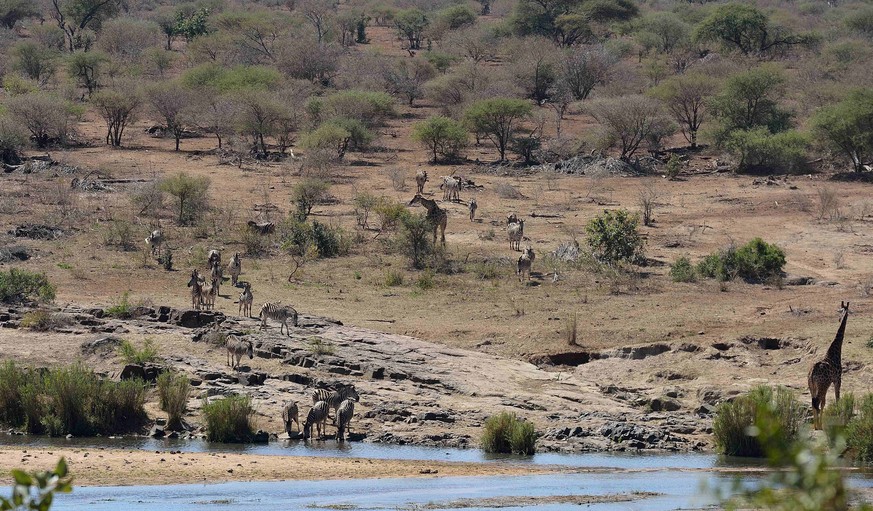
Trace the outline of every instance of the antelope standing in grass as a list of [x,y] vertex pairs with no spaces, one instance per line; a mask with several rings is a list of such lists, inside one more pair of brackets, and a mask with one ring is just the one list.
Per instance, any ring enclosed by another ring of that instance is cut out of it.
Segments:
[[237,251],[232,257],[228,265],[228,272],[231,277],[231,284],[237,287],[239,275],[241,274],[241,258],[239,253]]
[[283,408],[282,417],[286,433],[290,436],[291,434],[291,428],[292,422],[296,424],[298,433],[300,431],[299,414],[298,406],[296,402],[290,399]]
[[325,401],[316,402],[309,411],[303,425],[303,437],[311,439],[312,429],[313,424],[315,425],[319,440],[322,437],[324,432],[326,432],[326,424],[328,416],[328,405]]
[[517,274],[521,282],[526,272],[527,275],[527,279],[531,280],[531,270],[532,264],[535,259],[535,254],[533,250],[530,246],[527,246],[520,257],[518,258],[517,265]]
[[417,187],[417,193],[422,195],[424,186],[428,179],[428,175],[426,170],[419,170],[416,175],[415,179]]
[[336,442],[344,442],[345,432],[349,429],[350,423],[354,413],[355,401],[350,399],[342,401],[342,402],[337,409],[336,414],[336,425],[337,429],[336,438]]
[[239,309],[238,314],[245,317],[251,317],[251,313],[253,302],[253,296],[250,283],[246,282],[243,284],[244,288],[242,292],[239,297]]
[[518,222],[509,224],[507,229],[510,247],[510,250],[520,251],[520,242],[523,238],[524,232],[524,220],[519,218]]
[[433,228],[433,242],[436,243],[438,229],[440,230],[441,238],[441,243],[445,246],[445,231],[447,224],[447,213],[436,204],[436,201],[425,198],[419,194],[416,194],[413,199],[409,202],[409,206],[420,204],[427,209],[427,219],[431,224]]
[[244,355],[248,355],[249,359],[253,359],[253,345],[252,341],[239,339],[237,336],[231,334],[227,336],[225,345],[227,353],[227,364],[234,369],[238,368]]

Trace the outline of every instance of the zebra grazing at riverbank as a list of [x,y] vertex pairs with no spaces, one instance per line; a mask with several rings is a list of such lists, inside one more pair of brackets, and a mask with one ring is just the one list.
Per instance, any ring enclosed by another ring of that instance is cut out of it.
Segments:
[[151,255],[155,256],[160,254],[161,248],[165,240],[162,230],[158,229],[157,230],[153,230],[145,240],[145,242],[150,248]]
[[290,329],[287,323],[289,317],[292,321],[293,326],[297,327],[298,323],[298,312],[292,307],[288,306],[284,306],[274,303],[267,302],[262,307],[259,313],[259,317],[261,321],[260,329],[264,331],[267,327],[267,319],[271,319],[280,322],[280,335],[282,332],[283,325],[287,335],[290,336]]
[[243,291],[239,297],[239,309],[238,314],[245,317],[251,317],[251,313],[253,302],[253,295],[251,289],[251,283],[245,282]]
[[510,250],[520,251],[520,242],[523,238],[524,232],[524,220],[519,218],[518,222],[510,224],[507,229],[510,247]]
[[252,341],[239,339],[237,336],[231,334],[227,336],[225,345],[227,353],[227,364],[234,369],[239,367],[243,356],[248,355],[249,359],[253,359],[253,345]]
[[328,412],[329,408],[327,403],[323,401],[316,402],[309,411],[303,425],[303,437],[311,439],[312,427],[314,423],[318,436],[320,440],[325,432],[326,434],[326,423],[328,416]]
[[228,272],[231,277],[231,284],[237,287],[239,275],[241,274],[241,258],[239,253],[235,253],[232,257],[228,265]]
[[286,433],[290,436],[291,434],[291,428],[292,420],[297,426],[297,431],[300,432],[300,426],[298,418],[299,412],[297,403],[290,399],[283,408],[282,417]]
[[330,407],[336,410],[342,401],[349,400],[359,401],[359,395],[353,385],[344,385],[335,390],[328,388],[319,388],[314,390],[312,396],[313,404],[319,401],[323,401],[328,403]]
[[341,402],[336,412],[336,424],[337,430],[336,437],[336,441],[340,442],[344,442],[345,431],[349,430],[350,423],[354,413],[355,401],[350,399],[348,399]]
[[200,310],[201,306],[201,299],[203,283],[199,274],[196,269],[194,269],[187,285],[191,290],[192,307],[196,310]]

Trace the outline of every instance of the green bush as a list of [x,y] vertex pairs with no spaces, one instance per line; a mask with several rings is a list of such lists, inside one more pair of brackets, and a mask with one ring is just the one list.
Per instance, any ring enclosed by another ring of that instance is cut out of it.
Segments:
[[104,311],[106,315],[114,318],[127,319],[132,316],[133,305],[129,301],[129,292],[124,292],[119,300],[119,302],[114,305],[109,307]]
[[292,202],[296,205],[297,213],[297,218],[302,221],[306,219],[310,214],[313,207],[327,197],[330,184],[323,180],[315,178],[305,178],[295,185],[292,190]]
[[211,402],[203,402],[202,412],[206,421],[207,431],[207,440],[212,442],[239,443],[250,441],[254,435],[252,420],[254,413],[251,400],[248,396],[230,395],[224,398]]
[[682,256],[673,263],[670,268],[670,273],[671,279],[675,282],[683,282],[687,283],[696,281],[696,272],[688,257]]
[[408,214],[401,217],[401,230],[399,235],[396,240],[399,251],[408,257],[411,266],[417,269],[422,269],[435,253],[435,247],[433,243],[433,225],[424,213],[419,214]]
[[799,429],[804,419],[804,411],[791,390],[784,387],[759,386],[730,402],[723,402],[718,406],[713,424],[713,433],[716,445],[719,451],[727,455],[753,457],[763,457],[765,453],[758,437],[750,434],[754,432],[753,427],[763,420],[772,420],[777,425],[779,434],[787,441],[792,441],[797,438]]
[[61,315],[52,313],[45,310],[36,310],[27,312],[23,316],[20,325],[23,328],[38,331],[51,331],[69,322],[69,320],[65,321]]
[[190,176],[184,172],[180,173],[162,180],[159,186],[160,190],[171,195],[176,199],[178,210],[177,220],[179,224],[184,225],[195,223],[208,208],[208,193],[210,185],[210,179],[205,176]]
[[68,477],[68,468],[63,456],[58,462],[54,470],[26,472],[19,470],[11,470],[14,482],[11,498],[0,497],[0,510],[24,510],[45,511],[49,510],[56,494],[61,493],[68,493],[72,491],[71,481],[72,477]]
[[415,124],[413,128],[412,137],[430,151],[434,162],[454,160],[458,157],[467,140],[467,132],[463,124],[447,117],[441,116],[432,116],[426,120]]
[[785,254],[778,246],[766,243],[761,238],[755,238],[742,247],[738,248],[732,246],[707,256],[697,264],[697,273],[706,278],[715,278],[721,281],[728,281],[738,277],[750,282],[763,282],[780,277],[785,263]]
[[857,415],[853,418],[849,422],[845,429],[846,437],[846,446],[850,454],[857,459],[866,463],[873,461],[873,394],[867,394],[861,399]]
[[144,364],[154,362],[158,360],[157,350],[152,339],[146,338],[143,342],[142,347],[138,349],[129,340],[123,340],[118,349],[118,353],[127,364]]
[[308,150],[321,151],[325,151],[331,154],[335,153],[337,159],[342,159],[349,147],[352,134],[346,129],[339,125],[332,123],[323,123],[314,130],[303,135],[300,140],[300,146]]
[[165,371],[158,376],[157,381],[157,385],[159,400],[159,407],[168,414],[168,419],[167,428],[170,430],[182,430],[182,418],[187,410],[187,404],[191,389],[190,381],[186,374]]
[[416,285],[419,289],[424,290],[432,289],[436,285],[434,277],[434,272],[431,270],[427,270],[417,279]]
[[409,212],[405,204],[399,202],[395,202],[383,198],[379,202],[373,209],[380,221],[380,230],[385,231],[393,230]]
[[725,142],[725,148],[739,159],[738,170],[742,172],[780,173],[795,173],[804,171],[806,167],[807,155],[809,140],[805,135],[795,131],[788,131],[772,134],[766,127],[759,127],[748,130],[737,130],[730,133]]
[[514,413],[503,412],[486,420],[481,440],[482,449],[491,453],[507,453],[527,455],[533,455],[535,451],[536,434],[533,424],[518,418]]
[[324,124],[335,126],[343,130],[348,133],[347,141],[347,150],[365,151],[375,138],[374,133],[359,119],[341,117],[329,120]]
[[335,93],[322,100],[320,108],[321,113],[328,119],[335,118],[344,118],[355,119],[363,123],[368,127],[374,127],[382,125],[386,119],[395,116],[394,100],[388,93],[357,90],[349,90]]
[[855,399],[853,393],[844,393],[840,399],[827,406],[823,412],[822,419],[822,425],[830,442],[831,446],[835,446],[840,439],[846,439],[846,429],[854,414]]
[[643,248],[644,242],[638,231],[639,219],[638,215],[632,214],[626,210],[607,211],[594,218],[586,225],[587,239],[588,243],[596,257],[601,261],[609,264],[625,262],[632,263],[638,262],[644,258]]
[[24,399],[22,393],[26,384],[33,378],[29,371],[18,366],[12,361],[6,361],[0,367],[0,423],[16,426],[23,425],[25,421],[24,406]]
[[401,286],[404,281],[403,275],[399,272],[395,270],[387,270],[385,278],[385,285],[388,287],[392,287]]
[[12,303],[30,300],[38,300],[44,302],[48,302],[54,300],[56,291],[54,286],[49,282],[45,274],[35,273],[12,268],[5,272],[0,272],[0,302]]
[[311,223],[289,220],[280,227],[280,244],[282,249],[294,255],[300,256],[305,255],[310,251],[310,247],[314,248],[319,258],[331,258],[347,254],[350,248],[350,241],[344,230],[340,226],[332,227],[316,221]]

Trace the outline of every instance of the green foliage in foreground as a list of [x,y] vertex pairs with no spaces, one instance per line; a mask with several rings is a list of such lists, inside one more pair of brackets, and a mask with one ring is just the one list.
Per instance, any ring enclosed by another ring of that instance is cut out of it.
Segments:
[[485,428],[481,440],[482,450],[493,453],[507,453],[527,455],[533,455],[535,451],[536,434],[533,424],[518,418],[514,413],[502,412],[497,415],[489,418],[485,423]]
[[68,476],[68,468],[65,460],[62,456],[53,471],[35,471],[30,473],[20,470],[11,470],[15,482],[10,498],[0,497],[0,511],[25,510],[48,511],[52,505],[55,493],[69,493],[72,489],[71,483],[72,478]]
[[797,438],[800,427],[804,418],[803,409],[792,392],[784,387],[759,386],[730,402],[723,402],[718,406],[713,424],[713,435],[718,450],[724,454],[735,456],[754,457],[763,457],[767,455],[766,449],[755,432],[759,422],[766,421],[772,422],[773,435],[783,435],[786,443]]

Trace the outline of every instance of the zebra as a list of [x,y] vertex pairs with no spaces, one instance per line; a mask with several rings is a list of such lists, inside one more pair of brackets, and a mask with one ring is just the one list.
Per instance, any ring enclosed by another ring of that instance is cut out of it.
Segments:
[[215,302],[215,298],[217,294],[219,284],[214,278],[209,285],[206,285],[204,278],[199,275],[198,280],[200,289],[199,294],[200,304],[207,310],[214,309]]
[[531,270],[532,264],[535,259],[535,254],[533,250],[530,246],[527,246],[520,257],[518,258],[517,265],[517,274],[521,282],[525,273],[526,273],[529,281],[531,278]]
[[328,388],[318,388],[313,391],[312,398],[312,402],[324,401],[328,403],[332,409],[336,409],[342,401],[349,399],[359,401],[359,395],[353,385],[344,385],[335,390]]
[[221,264],[221,255],[219,250],[215,249],[211,249],[208,253],[207,263],[211,268],[216,263]]
[[267,235],[271,234],[275,232],[275,224],[271,222],[266,222],[260,223],[250,220],[247,223],[249,230],[255,233],[263,235]]
[[303,425],[303,437],[311,439],[312,425],[315,424],[319,439],[323,436],[323,432],[326,432],[326,423],[328,416],[328,412],[329,408],[327,403],[323,401],[316,402],[309,411]]
[[267,302],[261,307],[259,314],[261,321],[260,329],[263,330],[267,328],[267,318],[280,322],[280,335],[282,332],[282,328],[284,325],[287,334],[290,338],[290,330],[286,321],[290,318],[294,327],[298,327],[298,313],[293,307]]
[[291,437],[291,428],[292,420],[297,426],[298,433],[300,430],[298,406],[296,402],[290,399],[283,408],[282,417],[286,433]]
[[459,192],[461,185],[461,179],[453,176],[442,176],[443,184],[440,186],[443,190],[443,201],[460,201]]
[[251,317],[251,313],[253,301],[253,295],[251,289],[251,284],[247,282],[244,282],[243,285],[244,288],[242,292],[239,297],[239,308],[238,315],[245,315],[245,317]]
[[336,411],[336,426],[337,430],[336,437],[336,441],[340,442],[344,442],[344,434],[349,429],[350,423],[354,413],[355,401],[350,399],[347,399],[342,401]]
[[220,285],[223,279],[223,273],[222,268],[219,262],[215,262],[212,266],[210,272],[211,279],[213,284],[212,284],[215,289],[215,294],[218,295],[220,294]]
[[232,368],[238,368],[244,355],[248,355],[249,359],[253,359],[253,343],[248,340],[241,340],[236,336],[231,334],[227,336],[225,345],[227,353],[227,364]]
[[195,268],[192,272],[191,277],[187,285],[191,289],[192,307],[196,310],[200,310],[201,299],[203,283],[199,274]]
[[146,245],[150,246],[150,251],[152,256],[160,255],[161,247],[165,240],[162,230],[158,229],[153,230],[145,240]]
[[416,173],[415,179],[417,187],[417,193],[422,195],[424,186],[428,179],[427,170],[421,170]]
[[237,286],[238,282],[239,275],[241,274],[241,258],[238,252],[233,255],[228,265],[228,272],[231,276],[231,282],[233,286]]
[[469,205],[469,213],[470,221],[473,222],[475,218],[475,214],[478,207],[478,205],[475,199],[476,198],[472,198]]
[[517,213],[512,212],[507,215],[507,226],[514,223],[518,223],[518,218],[516,214]]
[[508,233],[510,248],[510,250],[515,250],[520,251],[520,242],[523,238],[524,230],[524,219],[519,219],[517,223],[513,223],[508,226]]

